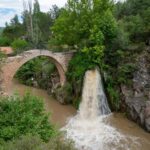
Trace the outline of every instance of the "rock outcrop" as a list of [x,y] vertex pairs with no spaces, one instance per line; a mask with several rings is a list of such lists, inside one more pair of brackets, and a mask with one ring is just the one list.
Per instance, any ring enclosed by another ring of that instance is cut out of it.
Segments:
[[133,84],[130,88],[124,85],[121,86],[122,94],[123,94],[125,103],[127,107],[127,113],[128,117],[129,117],[140,125],[144,128],[149,132],[150,132],[150,47],[148,47],[146,51],[137,58],[137,70],[134,74],[133,80]]

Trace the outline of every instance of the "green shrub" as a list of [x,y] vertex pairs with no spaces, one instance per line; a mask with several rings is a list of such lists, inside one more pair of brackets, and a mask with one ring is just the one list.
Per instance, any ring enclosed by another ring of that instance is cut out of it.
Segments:
[[8,97],[0,98],[0,139],[7,141],[18,138],[19,137],[23,135],[29,134],[34,135],[39,135],[44,141],[48,141],[50,137],[54,137],[57,133],[53,126],[48,120],[48,116],[45,112],[43,103],[41,99],[32,95],[28,93],[27,93],[22,97],[21,97],[17,95],[10,97]]
[[112,108],[116,110],[117,111],[120,109],[120,105],[121,101],[119,92],[116,90],[118,89],[116,89],[109,84],[108,83],[107,90],[109,94],[109,97],[111,102]]
[[131,82],[132,77],[133,79],[133,72],[135,72],[136,68],[135,64],[129,63],[121,65],[120,65],[118,69],[118,80],[117,78],[118,82],[118,83],[123,84],[129,85]]
[[80,104],[81,100],[80,96],[79,98],[74,98],[73,101],[73,106],[77,109],[79,109]]
[[0,46],[10,46],[11,40],[9,38],[5,37],[0,37]]
[[28,44],[25,40],[17,39],[13,41],[11,45],[15,52],[16,53],[20,53],[25,50],[26,50],[29,45]]
[[62,138],[58,136],[59,137],[52,138],[46,143],[41,140],[39,136],[35,136],[27,135],[28,136],[23,136],[16,140],[10,141],[12,142],[7,142],[2,144],[2,148],[0,150],[75,150],[74,146],[73,148],[73,143],[69,141],[66,141],[62,140]]

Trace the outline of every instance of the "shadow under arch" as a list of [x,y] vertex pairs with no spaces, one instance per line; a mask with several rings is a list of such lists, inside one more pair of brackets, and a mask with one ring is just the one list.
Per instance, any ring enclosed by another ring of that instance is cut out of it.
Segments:
[[7,91],[8,88],[11,87],[11,83],[16,73],[21,67],[22,66],[29,61],[40,56],[43,56],[49,58],[51,63],[52,62],[55,65],[57,69],[59,74],[61,86],[62,84],[63,86],[66,81],[66,75],[65,77],[66,67],[64,61],[64,55],[61,53],[54,53],[50,51],[46,50],[30,50],[25,52],[20,55],[13,57],[9,57],[6,61],[2,68],[2,87],[3,91]]

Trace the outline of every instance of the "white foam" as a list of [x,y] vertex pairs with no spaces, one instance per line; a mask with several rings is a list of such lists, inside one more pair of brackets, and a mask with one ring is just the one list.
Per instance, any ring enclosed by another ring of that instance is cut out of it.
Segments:
[[137,143],[137,138],[129,137],[126,136],[117,131],[115,128],[107,124],[105,120],[106,120],[110,113],[110,111],[105,94],[103,88],[101,77],[99,71],[96,69],[91,71],[87,71],[85,75],[83,91],[82,97],[82,101],[80,105],[79,111],[76,116],[70,119],[65,127],[64,127],[60,130],[66,131],[66,137],[67,139],[71,139],[75,142],[75,147],[80,150],[135,150],[140,147]]

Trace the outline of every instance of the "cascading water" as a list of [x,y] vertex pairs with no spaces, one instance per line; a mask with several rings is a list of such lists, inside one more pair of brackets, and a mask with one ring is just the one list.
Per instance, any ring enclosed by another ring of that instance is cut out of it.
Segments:
[[78,112],[77,115],[69,120],[67,125],[61,130],[66,131],[66,138],[68,139],[72,139],[74,142],[77,149],[82,150],[135,150],[137,145],[136,140],[138,139],[131,137],[133,138],[127,137],[125,136],[117,131],[117,130],[106,123],[107,117],[109,117],[111,112],[104,92],[103,87],[101,76],[98,69],[92,70],[86,72],[84,80],[84,84],[82,96],[82,101]]
[[97,69],[96,70],[88,71],[86,73],[84,81],[84,84],[82,96],[82,102],[80,106],[79,113],[80,117],[84,118],[85,119],[94,119],[101,115],[105,115],[111,113],[110,109],[109,108],[105,94],[103,89],[101,77]]

